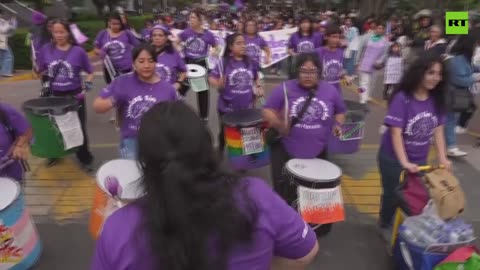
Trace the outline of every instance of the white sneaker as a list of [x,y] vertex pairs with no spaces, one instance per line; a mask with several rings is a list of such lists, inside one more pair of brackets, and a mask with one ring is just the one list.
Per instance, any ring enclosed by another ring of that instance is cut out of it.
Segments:
[[447,156],[452,157],[462,157],[467,155],[469,153],[460,150],[458,147],[456,147],[448,149],[447,154]]
[[460,126],[456,126],[455,129],[456,134],[465,134],[467,133],[467,129]]

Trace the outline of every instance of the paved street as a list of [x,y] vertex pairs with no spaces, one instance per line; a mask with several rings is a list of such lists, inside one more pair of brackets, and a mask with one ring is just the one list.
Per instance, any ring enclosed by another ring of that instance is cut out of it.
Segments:
[[[376,234],[375,225],[381,190],[378,170],[376,164],[376,154],[380,137],[378,130],[385,113],[385,105],[377,99],[370,106],[370,111],[367,116],[366,133],[361,150],[356,154],[330,157],[343,169],[342,189],[347,207],[347,220],[334,226],[333,233],[320,240],[320,253],[311,269],[338,270],[336,269],[377,270],[392,269],[384,244]],[[28,175],[25,192],[28,206],[37,224],[41,238],[45,246],[41,259],[35,269],[42,270],[59,269],[82,270],[88,268],[94,245],[87,228],[95,185],[94,178],[80,171],[73,157],[69,157],[53,168],[45,168],[43,159],[31,158],[32,173]],[[480,186],[478,176],[480,165],[480,149],[473,148],[474,138],[470,135],[460,135],[460,147],[470,152],[468,158],[454,160],[455,172],[459,178],[466,193],[468,206],[464,217],[475,226],[480,233],[480,211],[477,206],[480,196]],[[117,151],[118,135],[112,125],[107,122],[111,114],[97,115],[91,109],[92,100],[104,85],[103,78],[97,77],[95,81],[95,91],[88,96],[88,123],[91,146],[96,159],[97,167],[107,161],[118,157]],[[0,83],[0,99],[19,108],[24,101],[37,96],[40,86],[38,81],[5,81]],[[215,135],[218,131],[218,120],[213,105],[210,116],[210,128]],[[269,168],[263,168],[248,173],[270,181]],[[471,123],[473,134],[480,133],[480,115],[478,111]],[[373,97],[380,97],[383,87],[378,79]],[[196,97],[191,92],[186,101],[196,105]],[[356,93],[344,92],[345,99],[356,99]],[[268,91],[279,81],[267,80]],[[216,104],[216,94],[211,94],[212,104]],[[432,151],[432,163],[435,156]]]

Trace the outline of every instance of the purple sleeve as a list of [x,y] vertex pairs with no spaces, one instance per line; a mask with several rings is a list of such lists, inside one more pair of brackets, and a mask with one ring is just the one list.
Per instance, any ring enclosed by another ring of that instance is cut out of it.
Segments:
[[217,42],[215,36],[212,32],[208,31],[207,34],[208,32],[207,38],[208,36],[207,45],[208,43],[211,47],[215,47],[217,46]]
[[24,116],[17,110],[14,107],[7,104],[2,104],[2,108],[3,108],[8,118],[11,125],[15,132],[15,135],[18,136],[24,135],[27,130],[30,129],[30,124]]
[[186,30],[182,31],[178,36],[178,38],[182,41],[186,41],[187,37],[188,39],[188,35],[186,31]]
[[259,41],[259,45],[261,49],[262,47],[262,49],[266,47],[268,47],[268,45],[266,41],[263,37],[260,36]]
[[388,108],[388,110],[387,114],[384,119],[384,124],[388,126],[395,127],[403,128],[405,124],[406,119],[405,118],[407,107],[407,103],[406,98],[402,92],[398,92],[393,98]]
[[180,55],[178,52],[175,52],[176,59],[177,63],[178,71],[181,72],[186,72],[187,70],[186,65],[184,60]]
[[346,111],[346,107],[343,96],[340,93],[337,89],[334,89],[334,108],[335,114],[344,114]]
[[296,33],[295,33],[291,35],[288,41],[288,49],[295,49],[297,41],[296,43]]
[[119,78],[114,79],[111,83],[102,89],[99,94],[99,97],[106,98],[113,97],[115,100],[117,104],[116,103],[117,106],[122,104],[123,98],[122,100],[122,96],[119,91],[121,88],[122,84],[126,83],[118,82],[124,78],[120,77],[117,77]]
[[284,107],[285,100],[283,88],[283,83],[273,89],[270,95],[267,99],[264,105],[264,108],[269,109],[271,109],[277,111],[281,111],[285,108]]
[[91,266],[90,270],[109,270],[114,269],[108,261],[107,254],[109,253],[107,250],[108,242],[106,238],[105,233],[104,232],[100,234],[100,235],[96,242],[95,252],[93,257]]
[[317,42],[316,47],[320,47],[323,46],[323,34],[321,33],[317,33],[317,39],[316,37]]
[[87,54],[84,49],[80,47],[79,53],[80,51],[81,55],[80,58],[81,56],[82,69],[89,74],[92,74],[93,72],[93,68],[89,58]]
[[104,37],[107,33],[106,34],[106,30],[103,30],[99,32],[96,37],[94,43],[95,48],[100,49],[103,47],[104,43]]
[[446,113],[442,113],[438,115],[439,123],[438,122],[439,127],[441,125],[445,125],[447,117],[446,118]]
[[37,56],[37,66],[39,70],[39,72],[42,72],[46,70],[48,65],[47,60],[46,62],[47,51],[51,46],[50,42],[41,48],[40,51]]
[[128,39],[130,43],[133,47],[135,47],[140,44],[140,42],[137,38],[131,31],[127,30]]
[[304,222],[300,215],[290,206],[262,180],[251,180],[249,186],[250,191],[254,200],[256,200],[260,210],[260,215],[264,215],[270,223],[272,236],[274,243],[274,256],[290,259],[298,259],[308,255],[315,245],[317,240],[316,235],[308,224]]

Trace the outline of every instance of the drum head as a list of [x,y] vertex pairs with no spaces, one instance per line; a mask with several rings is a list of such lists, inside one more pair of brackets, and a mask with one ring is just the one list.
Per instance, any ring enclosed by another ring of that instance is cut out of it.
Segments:
[[263,122],[262,112],[261,109],[244,109],[246,110],[241,110],[228,113],[223,116],[223,121],[226,125],[235,127],[239,126],[240,127],[244,127],[253,126]]
[[195,64],[187,64],[187,77],[190,78],[194,78],[205,77],[207,73],[205,68],[199,65]]
[[97,172],[97,176],[96,178],[98,186],[107,194],[111,196],[126,200],[133,200],[142,197],[144,193],[140,185],[141,173],[135,160],[117,159],[108,162],[101,166]]
[[0,177],[0,211],[4,210],[5,209],[12,204],[19,195],[20,193],[20,188],[19,184],[15,181],[9,178],[6,178]]
[[341,177],[342,173],[340,168],[334,164],[328,161],[320,159],[292,159],[287,162],[286,168],[290,173],[299,178],[313,182],[328,182],[337,181]]
[[22,107],[24,111],[29,111],[37,115],[51,114],[54,115],[62,115],[70,111],[76,111],[78,108],[78,103],[75,99],[71,98],[63,97],[49,97],[45,98],[38,98],[29,100],[24,103]]

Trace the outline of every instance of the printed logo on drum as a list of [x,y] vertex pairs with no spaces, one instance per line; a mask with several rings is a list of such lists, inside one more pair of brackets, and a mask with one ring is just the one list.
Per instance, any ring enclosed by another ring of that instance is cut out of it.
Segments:
[[[329,117],[331,117],[329,109],[325,102],[314,97],[310,105],[300,121],[294,126],[304,129],[318,129],[323,127],[321,122],[328,120]],[[304,105],[308,97],[301,97],[293,102],[290,112],[290,117],[297,117]]]
[[405,143],[418,146],[424,145],[430,143],[429,139],[433,134],[435,129],[438,125],[438,118],[433,114],[429,112],[423,112],[414,116],[413,118],[409,119],[406,128],[404,132],[407,136]]
[[13,233],[10,228],[4,225],[0,219],[0,264],[16,264],[23,260],[23,249],[15,246],[14,239],[15,239]]
[[333,81],[338,80],[339,76],[343,70],[343,66],[341,62],[336,59],[331,59],[327,61],[324,61],[323,66],[324,71],[323,73],[325,80],[329,81]]
[[163,80],[169,82],[171,81],[172,73],[169,67],[163,64],[159,63],[157,63],[156,65],[156,69],[157,73],[160,75],[161,80]]
[[126,116],[130,119],[130,123],[128,127],[129,129],[134,130],[138,130],[140,124],[141,118],[151,107],[157,103],[157,99],[154,97],[150,95],[147,95],[143,96],[138,96],[129,101],[129,102],[127,110],[127,114]]
[[312,52],[314,49],[314,44],[309,40],[303,40],[305,41],[301,41],[297,46],[297,52],[300,53],[305,53]]
[[126,49],[125,44],[117,40],[107,42],[104,46],[104,48],[106,48],[108,55],[113,59],[119,59],[123,58],[126,51]]
[[245,68],[237,68],[232,71],[229,75],[229,86],[233,86],[232,93],[239,94],[250,94],[252,91],[251,87],[253,82],[253,73],[249,70]]
[[204,54],[206,50],[206,44],[203,39],[202,39],[195,37],[191,37],[186,40],[185,44],[189,45],[185,48],[185,53],[190,56],[196,57],[197,56],[204,56]]

